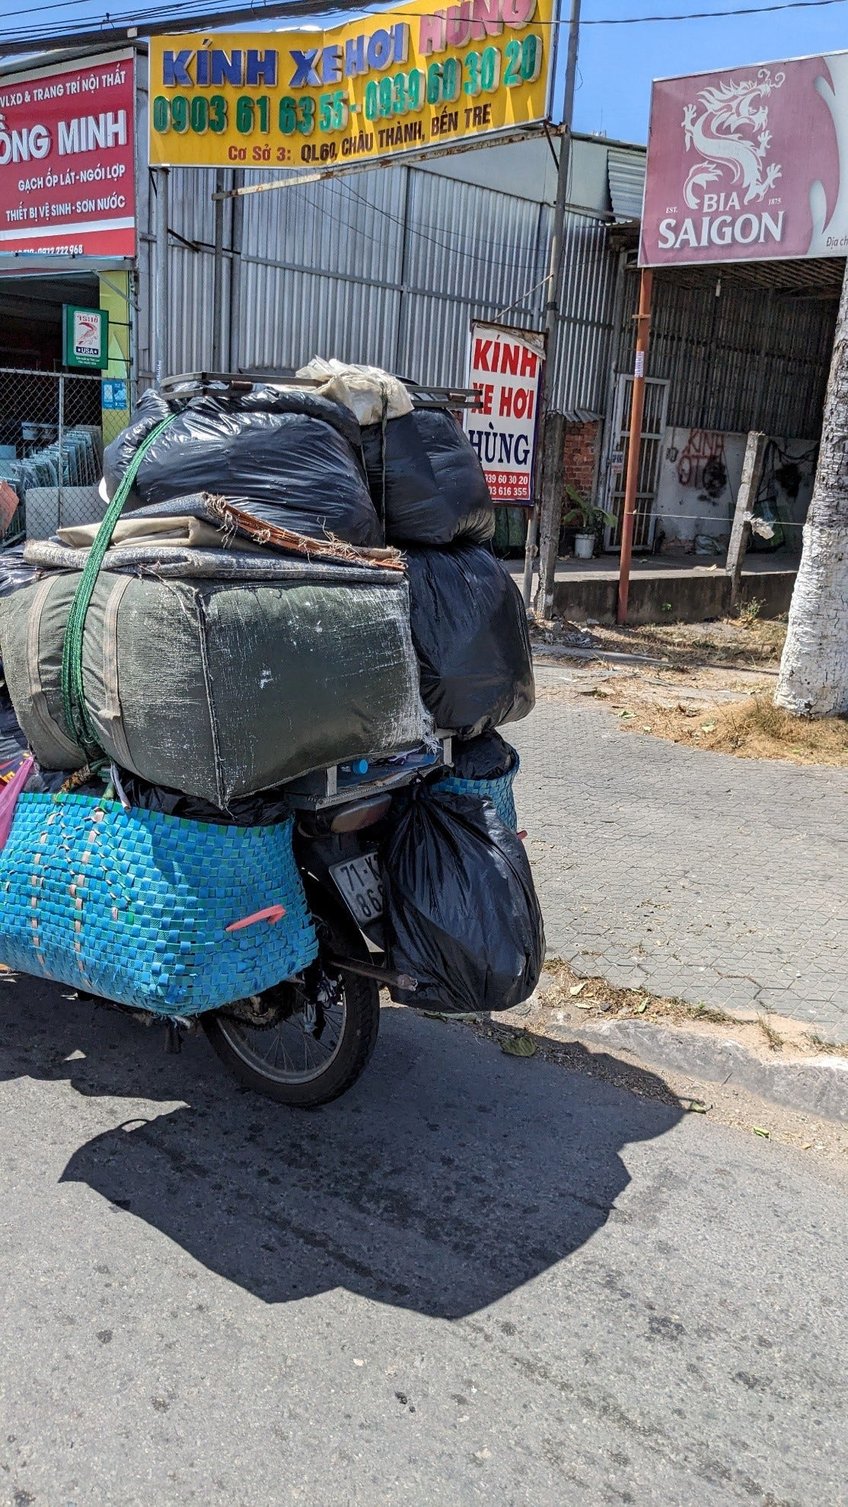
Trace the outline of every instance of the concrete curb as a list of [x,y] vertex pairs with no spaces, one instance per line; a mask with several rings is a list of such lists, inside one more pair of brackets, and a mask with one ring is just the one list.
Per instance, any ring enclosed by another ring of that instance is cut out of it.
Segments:
[[732,1039],[718,1040],[681,1027],[672,1029],[630,1019],[615,1019],[571,1028],[560,1027],[564,1039],[575,1039],[591,1046],[623,1051],[652,1066],[692,1076],[696,1080],[736,1085],[768,1101],[799,1112],[804,1112],[842,1123],[848,1123],[848,1058],[826,1054],[811,1059],[780,1053],[771,1061],[756,1056]]

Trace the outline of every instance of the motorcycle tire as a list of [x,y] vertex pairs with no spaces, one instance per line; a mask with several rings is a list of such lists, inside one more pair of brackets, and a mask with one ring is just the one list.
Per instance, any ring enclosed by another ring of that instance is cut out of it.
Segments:
[[[256,1093],[296,1109],[316,1109],[347,1092],[365,1070],[376,1044],[380,1021],[380,992],[375,981],[349,973],[341,974],[341,1011],[337,1041],[323,1062],[316,1051],[311,1063],[307,1032],[301,1031],[304,1060],[300,1069],[293,1060],[300,1055],[296,1034],[293,1016],[275,1027],[249,1026],[221,1010],[200,1019],[213,1050],[238,1081]],[[292,1042],[291,1057],[279,1065],[279,1042],[273,1038],[284,1030]]]

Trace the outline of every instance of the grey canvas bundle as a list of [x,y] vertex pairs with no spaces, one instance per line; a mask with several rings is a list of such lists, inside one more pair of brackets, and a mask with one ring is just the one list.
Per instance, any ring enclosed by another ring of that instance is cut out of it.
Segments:
[[[223,806],[232,798],[262,790],[329,764],[411,747],[426,734],[409,623],[408,589],[404,576],[352,581],[336,570],[299,564],[297,579],[278,582],[162,579],[103,571],[97,581],[86,625],[83,667],[87,707],[103,750],[121,766],[150,781]],[[8,687],[19,719],[38,761],[47,768],[77,769],[87,761],[64,722],[60,680],[65,625],[79,578],[76,572],[50,575],[0,600],[0,639]]]

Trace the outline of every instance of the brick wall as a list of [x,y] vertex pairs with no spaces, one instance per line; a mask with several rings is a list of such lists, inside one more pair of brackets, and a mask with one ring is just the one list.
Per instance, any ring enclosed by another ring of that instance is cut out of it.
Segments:
[[[562,482],[562,495],[563,513],[567,512],[571,505],[564,489],[570,484],[583,496],[598,503],[598,498],[594,496],[597,449],[600,439],[601,426],[599,421],[589,421],[582,423],[566,423],[564,428]],[[571,553],[576,529],[572,524],[561,530],[559,553]]]
[[582,494],[591,498],[595,481],[597,447],[600,427],[599,421],[591,421],[583,423],[566,423],[563,450],[563,485],[571,484]]

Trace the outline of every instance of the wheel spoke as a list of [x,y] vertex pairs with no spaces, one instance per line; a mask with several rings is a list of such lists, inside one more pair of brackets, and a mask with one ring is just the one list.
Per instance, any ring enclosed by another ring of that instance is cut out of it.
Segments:
[[304,1030],[304,1014],[294,1014],[269,1027],[253,1027],[234,1018],[221,1022],[229,1043],[243,1061],[270,1078],[281,1083],[303,1083],[318,1077],[326,1071],[340,1049],[346,1020],[346,1004],[343,998],[337,1003],[325,1006],[320,1037]]

